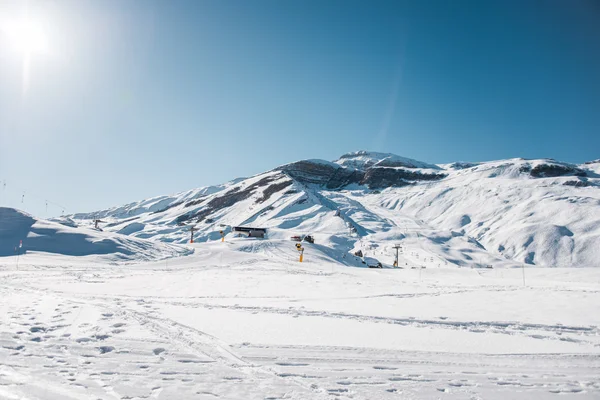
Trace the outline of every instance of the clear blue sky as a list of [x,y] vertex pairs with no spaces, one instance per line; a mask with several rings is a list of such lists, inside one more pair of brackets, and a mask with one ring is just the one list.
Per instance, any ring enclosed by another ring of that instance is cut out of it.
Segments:
[[[8,182],[0,201],[44,217],[63,211],[51,205],[47,215],[43,198],[66,206],[67,212],[88,211],[250,175],[302,158],[334,159],[345,152],[363,149],[389,152],[429,162],[476,161],[518,157],[533,158],[550,157],[575,163],[600,157],[600,2],[593,0],[448,1],[254,0],[168,0],[42,0],[29,2],[5,0],[0,4],[0,181]],[[24,51],[1,27],[20,16],[27,2],[28,17],[43,34],[44,46],[32,52],[24,80]],[[20,202],[23,188],[27,190],[24,203]]]

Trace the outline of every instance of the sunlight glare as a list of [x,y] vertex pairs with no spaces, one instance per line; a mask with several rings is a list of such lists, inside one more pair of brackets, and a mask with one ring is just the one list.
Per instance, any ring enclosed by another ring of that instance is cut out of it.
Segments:
[[48,51],[48,44],[47,37],[41,24],[31,19],[19,19],[21,20],[10,21],[4,24],[0,29],[5,32],[9,44],[17,50],[27,56],[33,53],[44,53]]

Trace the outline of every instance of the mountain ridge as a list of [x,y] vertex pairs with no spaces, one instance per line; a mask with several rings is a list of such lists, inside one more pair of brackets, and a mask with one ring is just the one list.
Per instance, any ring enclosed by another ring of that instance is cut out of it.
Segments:
[[596,216],[600,200],[600,177],[593,164],[572,164],[549,159],[524,160],[518,158],[476,163],[462,162],[434,165],[387,153],[360,151],[345,154],[334,161],[313,159],[295,161],[247,178],[240,178],[218,185],[181,192],[170,196],[160,196],[109,209],[69,216],[79,226],[89,225],[94,218],[107,218],[105,230],[140,238],[185,244],[189,239],[189,226],[197,227],[196,241],[219,240],[221,230],[230,235],[231,225],[255,224],[268,228],[271,238],[284,239],[293,234],[313,233],[325,244],[347,254],[366,244],[380,249],[381,257],[389,261],[395,241],[415,245],[415,254],[422,250],[443,262],[464,266],[481,266],[487,263],[527,264],[545,266],[600,266],[599,255],[594,248],[600,241],[600,216]]

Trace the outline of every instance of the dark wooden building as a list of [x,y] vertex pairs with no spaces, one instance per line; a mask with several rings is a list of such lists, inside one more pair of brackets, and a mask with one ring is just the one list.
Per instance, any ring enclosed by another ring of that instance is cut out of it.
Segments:
[[241,226],[237,226],[232,228],[232,232],[235,234],[243,235],[248,237],[265,238],[266,236],[267,230],[266,228],[246,227]]

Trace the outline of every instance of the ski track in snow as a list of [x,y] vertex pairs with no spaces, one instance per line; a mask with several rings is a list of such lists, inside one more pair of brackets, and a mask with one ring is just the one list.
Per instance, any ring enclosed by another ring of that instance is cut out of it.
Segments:
[[[600,274],[592,269],[528,270],[530,284],[523,288],[519,270],[474,271],[469,269],[375,270],[344,267],[317,253],[319,247],[311,248],[303,265],[296,262],[289,242],[248,242],[241,252],[236,245],[216,243],[198,244],[194,255],[162,262],[110,266],[75,261],[72,267],[45,264],[44,256],[25,257],[19,272],[7,257],[0,260],[0,399],[495,399],[598,398],[600,394]],[[74,261],[65,257],[65,265]]]

